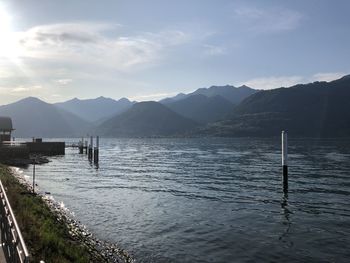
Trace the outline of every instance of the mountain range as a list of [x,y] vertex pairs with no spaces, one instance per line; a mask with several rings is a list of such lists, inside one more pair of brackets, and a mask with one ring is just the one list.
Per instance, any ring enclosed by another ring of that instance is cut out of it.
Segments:
[[131,107],[134,103],[125,98],[123,98],[117,101],[110,98],[100,97],[93,99],[81,100],[77,98],[64,102],[53,104],[60,108],[74,114],[88,122],[101,122],[113,116],[121,113],[125,111]]
[[234,106],[231,102],[219,95],[211,97],[206,96],[201,94],[187,96],[182,99],[177,100],[168,102],[163,104],[175,112],[181,115],[194,120],[199,123],[207,123],[223,119],[233,110]]
[[95,99],[85,100],[73,99],[62,103],[50,104],[36,98],[30,97],[11,104],[0,106],[0,116],[8,116],[12,118],[16,130],[13,136],[22,137],[79,137],[88,133],[111,137],[148,137],[171,136],[275,136],[280,134],[281,130],[286,130],[295,137],[305,136],[316,137],[350,137],[350,105],[347,101],[350,97],[350,77],[346,76],[340,79],[329,82],[318,82],[296,85],[292,87],[269,90],[254,90],[245,86],[236,88],[232,86],[215,86],[200,89],[188,94],[181,93],[173,97],[156,102],[132,102],[125,98],[118,100],[101,97]]
[[130,108],[129,110],[106,121],[99,126],[96,131],[99,135],[110,137],[148,137],[169,136],[182,135],[194,129],[198,124],[194,121],[186,118],[174,112],[160,103],[152,101],[144,102],[137,103]]
[[8,116],[12,118],[14,128],[15,128],[14,136],[19,137],[62,137],[79,136],[92,128],[90,123],[69,112],[58,108],[52,105],[33,97],[29,97],[8,105],[0,106],[0,115],[4,116]]
[[349,102],[350,96],[350,76],[344,76],[343,78],[329,82],[317,82],[306,84],[300,84],[293,87],[262,91],[256,93],[250,96],[240,103],[231,113],[230,117],[223,121],[212,123],[202,129],[202,134],[207,134],[213,136],[271,136],[278,135],[282,130],[286,130],[295,137],[350,137],[350,106]]
[[238,104],[247,97],[258,91],[244,85],[239,87],[235,87],[230,85],[225,85],[227,86],[212,86],[208,88],[201,88],[191,93],[186,94],[182,93],[179,94],[171,98],[167,98],[160,101],[161,103],[166,105],[176,101],[182,100],[188,97],[195,95],[203,95],[209,98],[217,96],[222,96],[220,97],[224,98],[234,105]]
[[239,104],[243,100],[257,91],[246,86],[242,86],[237,88],[233,86],[228,85],[224,86],[212,86],[209,88],[201,88],[191,93],[187,94],[181,93],[171,98],[167,98],[160,101],[163,104],[172,110],[181,115],[194,120],[199,123],[203,123],[203,124],[220,120],[225,119],[233,109],[235,105]]

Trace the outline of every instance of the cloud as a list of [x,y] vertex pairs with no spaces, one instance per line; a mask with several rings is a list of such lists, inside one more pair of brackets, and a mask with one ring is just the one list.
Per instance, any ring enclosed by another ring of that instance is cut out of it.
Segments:
[[39,90],[41,90],[44,88],[40,85],[31,85],[27,86],[23,85],[18,85],[20,86],[12,87],[0,87],[0,93],[3,94],[22,95],[26,95]]
[[32,86],[19,86],[15,88],[11,89],[11,92],[16,93],[26,93],[35,91],[40,90],[43,88],[41,85],[34,85]]
[[271,77],[255,78],[247,81],[243,83],[240,84],[245,85],[246,85],[253,88],[266,90],[267,89],[272,89],[282,87],[287,87],[295,85],[299,83],[303,80],[303,77],[299,76],[283,76],[277,77],[273,76]]
[[234,17],[241,23],[249,30],[258,33],[272,33],[292,30],[298,27],[304,16],[300,13],[296,11],[282,8],[277,8],[263,9],[255,7],[241,7],[234,10]]
[[72,79],[59,79],[55,81],[57,83],[64,86],[67,85],[73,81]]
[[277,77],[275,76],[269,77],[255,78],[242,83],[240,85],[246,85],[253,88],[266,90],[269,89],[273,89],[283,87],[289,87],[297,84],[314,82],[317,81],[325,81],[329,82],[340,78],[347,74],[340,72],[331,72],[329,73],[317,73],[310,76],[281,76]]
[[206,44],[207,45],[203,45],[204,49],[204,55],[209,56],[214,56],[223,55],[227,53],[227,49],[221,46],[210,45]]
[[158,43],[162,43],[162,45],[167,46],[175,46],[185,44],[191,41],[194,38],[189,34],[179,30],[168,30],[166,31],[162,31],[158,33],[146,33],[145,32],[144,37]]
[[52,93],[51,98],[58,98],[58,99],[62,98],[62,95],[60,94],[53,94]]
[[5,66],[1,67],[3,66],[0,66],[0,80],[3,79],[12,78],[10,77],[15,77],[15,75],[13,71],[14,70],[9,69],[9,67]]
[[170,93],[160,93],[144,95],[138,95],[129,99],[137,101],[154,100],[159,100],[164,98],[173,96],[179,93],[177,92],[174,92]]
[[[58,24],[38,26],[18,34],[20,44],[23,51],[22,56],[27,58],[51,60],[61,62],[66,62],[70,64],[87,64],[105,67],[109,67],[121,71],[126,71],[140,67],[146,67],[151,66],[162,60],[165,56],[166,50],[174,46],[185,44],[191,39],[190,35],[178,30],[164,31],[156,33],[145,32],[135,35],[122,35],[117,31],[120,25],[97,23],[98,24],[80,22],[82,23]],[[109,35],[104,33],[108,31]]]
[[346,75],[346,73],[342,72],[331,72],[329,73],[318,73],[313,75],[312,78],[313,81],[330,81],[341,78],[342,77]]
[[103,23],[89,23],[86,22],[82,23],[68,23],[45,25],[37,26],[30,29],[23,33],[20,42],[24,46],[28,45],[35,44],[35,42],[46,44],[65,43],[73,42],[84,43],[95,42],[99,37],[99,32],[107,31],[112,30],[118,27],[120,25],[115,25]]

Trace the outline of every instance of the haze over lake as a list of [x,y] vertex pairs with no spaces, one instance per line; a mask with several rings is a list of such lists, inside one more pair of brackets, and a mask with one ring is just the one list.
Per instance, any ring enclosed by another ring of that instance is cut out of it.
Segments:
[[[350,210],[349,201],[350,140],[290,139],[289,192],[287,196],[283,195],[281,183],[280,137],[266,139],[217,139],[101,139],[99,170],[89,164],[85,155],[79,155],[77,149],[68,148],[65,156],[54,157],[50,163],[37,167],[37,182],[42,191],[49,191],[57,201],[63,202],[67,208],[74,212],[77,218],[101,238],[117,243],[132,254],[138,262],[230,262],[271,261],[346,262],[350,252]],[[23,172],[31,177],[31,166]]]

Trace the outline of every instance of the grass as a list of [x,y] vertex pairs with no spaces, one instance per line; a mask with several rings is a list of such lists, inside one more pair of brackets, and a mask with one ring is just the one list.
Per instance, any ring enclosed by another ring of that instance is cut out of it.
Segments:
[[[7,195],[27,246],[31,256],[31,262],[37,262],[42,261],[56,263],[75,262],[80,263],[96,261],[96,259],[92,259],[88,248],[76,241],[70,236],[68,228],[64,222],[60,222],[55,214],[50,209],[40,196],[30,194],[26,188],[11,174],[11,170],[7,166],[0,165],[0,178],[6,190]],[[102,257],[100,262],[103,262]]]

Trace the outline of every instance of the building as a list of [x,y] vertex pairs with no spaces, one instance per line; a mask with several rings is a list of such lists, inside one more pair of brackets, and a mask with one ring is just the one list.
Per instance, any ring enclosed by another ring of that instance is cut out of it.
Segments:
[[8,117],[0,117],[0,142],[7,141],[11,141],[11,134],[14,129],[13,128],[12,123],[12,119]]

